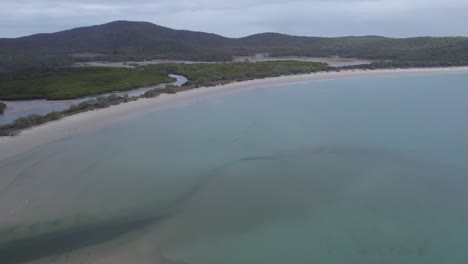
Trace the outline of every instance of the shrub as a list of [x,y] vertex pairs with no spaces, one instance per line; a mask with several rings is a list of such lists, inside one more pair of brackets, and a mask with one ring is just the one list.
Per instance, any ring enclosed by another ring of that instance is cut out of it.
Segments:
[[23,117],[21,117],[17,119],[13,122],[13,126],[16,128],[21,129],[27,128],[33,126],[42,124],[46,122],[46,121],[45,117],[40,115],[34,114]]
[[159,96],[161,92],[157,89],[153,89],[146,91],[143,95],[143,97],[147,98],[151,98],[154,97]]
[[5,107],[6,109],[6,104],[5,104],[1,102],[0,103],[0,114],[3,114],[4,112]]

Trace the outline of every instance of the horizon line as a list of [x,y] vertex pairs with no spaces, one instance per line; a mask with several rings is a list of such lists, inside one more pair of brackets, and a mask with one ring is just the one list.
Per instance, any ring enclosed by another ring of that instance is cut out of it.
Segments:
[[1,37],[0,35],[0,40],[11,40],[23,38],[40,35],[44,35],[55,34],[73,30],[93,27],[109,25],[109,24],[122,22],[131,23],[145,23],[164,28],[177,31],[188,31],[196,33],[200,33],[211,34],[230,39],[239,39],[246,38],[258,35],[267,34],[272,34],[283,35],[293,37],[318,38],[325,38],[329,39],[340,38],[371,38],[400,39],[425,38],[468,38],[468,36],[454,35],[440,36],[422,35],[407,37],[392,37],[381,35],[371,34],[359,35],[355,35],[327,36],[322,36],[300,35],[296,35],[272,31],[268,32],[261,32],[239,37],[228,37],[217,33],[194,30],[186,29],[178,29],[160,25],[155,23],[146,21],[124,20],[116,20],[104,23],[86,26],[79,26],[67,29],[57,31],[49,32],[41,32],[15,37]]

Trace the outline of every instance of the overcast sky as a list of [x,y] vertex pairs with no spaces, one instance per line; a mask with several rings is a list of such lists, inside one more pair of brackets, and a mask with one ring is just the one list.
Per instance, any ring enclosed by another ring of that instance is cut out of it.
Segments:
[[215,33],[230,37],[237,37],[262,32],[278,32],[296,35],[317,36],[368,35],[381,35],[395,37],[426,36],[468,36],[468,0],[263,0],[159,0],[155,1],[131,0],[0,0],[0,37],[15,37],[44,32],[53,32],[71,28],[105,23],[116,20],[146,21],[173,28],[195,30]]

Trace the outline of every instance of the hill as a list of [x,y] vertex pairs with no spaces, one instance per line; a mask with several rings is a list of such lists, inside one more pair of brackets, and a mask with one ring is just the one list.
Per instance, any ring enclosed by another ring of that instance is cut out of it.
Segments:
[[256,46],[258,51],[269,52],[273,56],[293,55],[296,56],[312,56],[323,57],[332,56],[351,57],[365,59],[403,61],[430,61],[451,62],[455,63],[460,62],[468,63],[468,38],[464,37],[423,37],[399,39],[375,36],[327,38],[311,37],[301,37],[270,33],[264,33],[250,36],[237,40],[241,46],[252,48]]
[[118,53],[127,54],[138,54],[149,55],[164,54],[168,56],[182,55],[186,56],[199,53],[205,49],[215,49],[225,42],[226,38],[213,34],[180,30],[175,30],[159,26],[145,22],[133,22],[117,21],[102,25],[78,28],[50,34],[40,34],[13,39],[6,39],[0,40],[0,49],[4,52],[17,53],[15,52],[34,53],[57,54],[71,54],[83,52],[90,52],[108,54],[114,54]]
[[268,53],[272,56],[307,56],[322,57],[333,56],[350,57],[386,61],[390,60],[394,63],[410,65],[468,65],[468,37],[424,37],[397,39],[377,36],[347,37],[330,38],[293,36],[275,33],[264,33],[236,39],[223,37],[219,35],[185,30],[176,30],[145,22],[116,21],[110,23],[94,26],[77,28],[50,34],[40,34],[12,39],[0,39],[0,71],[13,71],[30,67],[57,66],[69,65],[74,62],[92,60],[120,61],[125,60],[168,59],[206,61],[229,61],[235,56],[253,55],[257,53]]

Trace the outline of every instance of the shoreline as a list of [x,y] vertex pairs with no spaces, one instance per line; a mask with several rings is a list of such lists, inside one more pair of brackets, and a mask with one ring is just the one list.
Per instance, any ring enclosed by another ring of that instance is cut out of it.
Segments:
[[172,94],[163,94],[154,98],[143,98],[136,101],[121,104],[107,108],[85,112],[65,117],[59,120],[50,122],[34,127],[23,130],[18,136],[10,137],[0,137],[0,161],[13,157],[35,147],[95,129],[132,116],[144,113],[156,111],[210,96],[214,96],[231,92],[267,86],[308,82],[312,81],[355,78],[366,77],[376,77],[410,75],[438,74],[449,73],[468,73],[468,66],[462,67],[426,68],[394,69],[360,70],[344,70],[337,72],[321,72],[306,74],[274,77],[244,81],[209,87],[202,87]]

